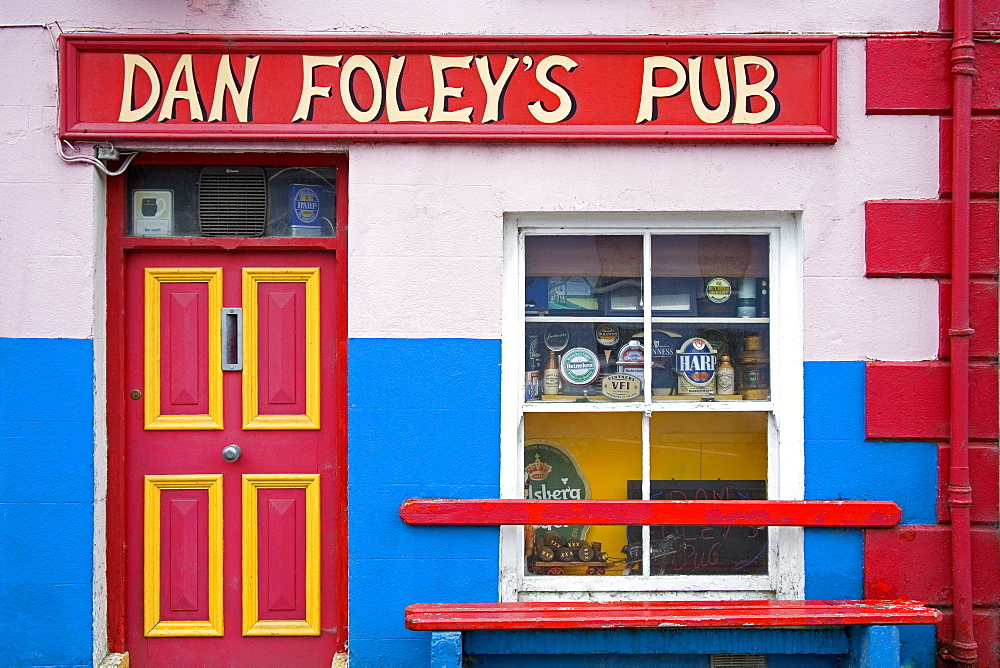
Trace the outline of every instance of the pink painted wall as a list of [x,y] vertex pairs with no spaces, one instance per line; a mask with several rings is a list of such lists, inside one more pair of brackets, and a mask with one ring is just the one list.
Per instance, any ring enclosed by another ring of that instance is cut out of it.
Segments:
[[3,145],[3,158],[0,162],[0,282],[6,288],[0,292],[0,337],[92,338],[94,317],[95,195],[96,180],[92,168],[67,165],[58,157],[56,140],[57,110],[56,53],[52,35],[39,28],[0,28],[0,112],[0,139]]
[[[514,211],[629,211],[801,211],[804,240],[805,360],[926,359],[936,356],[937,289],[934,282],[864,278],[864,200],[889,197],[928,198],[936,195],[937,125],[931,118],[866,116],[864,105],[864,41],[846,38],[840,42],[840,140],[833,146],[749,146],[693,145],[635,146],[577,144],[569,146],[364,145],[351,148],[351,335],[366,337],[496,337],[500,335],[500,302],[487,297],[501,288],[502,214]],[[436,299],[443,290],[458,292],[457,298]],[[912,332],[901,341],[895,332]]]
[[7,3],[3,24],[34,24],[58,21],[63,30],[108,30],[126,32],[182,31],[320,33],[327,32],[447,34],[452,33],[489,34],[650,34],[788,32],[846,33],[929,30],[937,29],[938,1],[886,0],[876,3],[853,0],[838,2],[798,2],[750,3],[739,0],[621,0],[613,5],[589,0],[567,0],[557,3],[542,3],[532,0],[471,3],[464,0],[439,0],[433,3],[415,3],[409,0],[391,0],[375,3],[364,0],[289,3],[278,0],[171,0],[154,6],[127,0],[40,0],[30,3]]
[[[500,337],[500,300],[483,298],[501,287],[501,221],[504,211],[582,211],[801,210],[804,237],[805,359],[822,360],[877,358],[924,359],[936,354],[937,289],[930,282],[863,279],[863,201],[881,198],[931,198],[936,192],[937,127],[933,118],[893,116],[867,117],[864,113],[864,40],[848,37],[840,40],[840,141],[833,146],[407,145],[351,145],[351,335],[357,337]],[[136,3],[44,2],[7,8],[6,27],[0,28],[0,49],[9,56],[0,64],[0,132],[8,152],[0,172],[6,212],[0,219],[0,279],[9,287],[0,298],[0,337],[92,337],[100,317],[101,180],[89,166],[64,164],[55,152],[56,90],[54,34],[61,30],[277,32],[454,33],[653,33],[781,31],[857,32],[934,29],[937,16],[936,2],[849,2],[811,6],[783,3],[763,9],[736,2],[674,3],[623,2],[612,12],[598,2],[570,2],[548,7],[526,2],[485,3],[338,3],[221,2],[214,0],[177,1],[148,11]],[[476,276],[461,298],[442,304],[435,296],[455,286],[455,276]],[[889,334],[902,326],[915,334],[903,340]],[[50,29],[11,26],[48,24]]]

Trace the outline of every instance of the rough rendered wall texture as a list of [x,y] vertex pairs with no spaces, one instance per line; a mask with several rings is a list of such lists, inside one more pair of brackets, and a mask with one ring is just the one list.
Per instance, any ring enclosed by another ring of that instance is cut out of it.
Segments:
[[894,31],[933,30],[939,25],[937,1],[887,0],[876,4],[855,0],[833,3],[783,2],[762,7],[735,0],[671,0],[653,3],[643,0],[623,0],[612,7],[590,0],[573,0],[556,4],[528,0],[470,3],[459,0],[445,0],[429,5],[400,0],[376,3],[354,0],[333,3],[311,2],[290,5],[279,0],[192,0],[173,2],[152,10],[136,6],[127,0],[68,2],[64,0],[45,0],[14,5],[5,9],[4,23],[15,24],[57,22],[65,30],[95,29],[121,31],[170,32],[279,32],[292,34],[352,32],[358,33],[473,34],[647,34],[791,32],[849,33]]
[[94,344],[95,300],[95,268],[102,260],[95,252],[95,176],[92,168],[65,164],[56,152],[57,102],[56,52],[53,35],[39,27],[0,27],[0,140],[4,157],[0,164],[0,280],[5,287],[0,296],[0,624],[5,630],[0,641],[0,663],[7,665],[90,665],[95,645],[93,630],[95,545],[102,549],[99,524],[95,535],[95,482],[104,475],[94,463]]
[[0,337],[89,338],[93,335],[95,243],[95,177],[93,168],[66,164],[58,157],[56,140],[57,116],[57,72],[54,36],[41,28],[0,28],[0,51],[6,55],[0,62],[0,136],[4,157],[0,165],[0,282],[7,287],[0,295]]
[[[933,200],[939,193],[938,155],[947,138],[932,115],[868,115],[866,33],[936,30],[939,22],[937,0],[747,3],[734,0],[622,0],[613,6],[592,0],[413,3],[409,0],[286,3],[275,0],[192,0],[147,4],[117,0],[44,0],[5,7],[0,30],[0,141],[5,149],[0,171],[0,510],[0,628],[0,662],[21,665],[85,664],[104,647],[102,619],[91,633],[92,588],[102,595],[102,513],[94,524],[94,488],[102,489],[104,443],[94,446],[94,358],[102,359],[101,331],[102,183],[90,166],[65,164],[56,154],[57,90],[55,34],[61,31],[371,34],[711,34],[767,32],[839,34],[839,142],[824,146],[416,144],[296,145],[289,150],[348,150],[350,157],[350,338],[351,647],[357,665],[419,665],[427,654],[427,640],[400,628],[401,603],[446,597],[491,600],[496,594],[496,540],[494,529],[453,530],[448,535],[402,529],[393,509],[405,496],[492,496],[497,493],[503,215],[512,211],[783,211],[802,212],[807,497],[894,498],[903,506],[905,523],[930,527],[928,535],[883,535],[893,550],[909,544],[939,546],[934,466],[948,455],[911,433],[896,434],[892,443],[868,443],[861,419],[866,402],[863,359],[921,362],[940,356],[939,308],[949,297],[940,289],[940,241],[898,243],[894,235],[873,235],[870,200]],[[863,594],[865,546],[858,532],[806,533],[807,596],[850,597]],[[427,362],[429,385],[388,392],[377,362],[404,353]],[[988,126],[978,144],[989,192],[977,202],[988,225],[996,225],[996,150]],[[382,539],[415,546],[422,569],[369,557]],[[905,635],[904,655],[931,666],[933,637],[918,629]],[[983,272],[982,330],[991,326],[987,311],[995,306],[995,257]],[[976,459],[995,472],[976,485],[995,485],[996,442],[978,441]],[[877,244],[914,262],[900,270],[865,253]],[[983,602],[979,622],[995,648],[995,601]],[[978,340],[982,367],[995,363],[995,342]],[[976,518],[996,522],[979,496]],[[456,357],[481,360],[480,366],[454,364]],[[455,540],[475,557],[454,556]],[[452,563],[442,579],[436,564]]]
[[88,665],[91,659],[93,506],[93,342],[76,339],[0,339],[0,628],[0,665]]

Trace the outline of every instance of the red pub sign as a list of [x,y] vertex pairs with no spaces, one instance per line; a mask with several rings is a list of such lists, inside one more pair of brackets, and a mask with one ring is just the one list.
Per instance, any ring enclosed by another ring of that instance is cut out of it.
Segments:
[[78,35],[61,36],[61,137],[68,139],[273,139],[308,140],[669,141],[832,142],[836,140],[836,41],[834,37],[755,36],[457,37],[332,37],[326,36]]

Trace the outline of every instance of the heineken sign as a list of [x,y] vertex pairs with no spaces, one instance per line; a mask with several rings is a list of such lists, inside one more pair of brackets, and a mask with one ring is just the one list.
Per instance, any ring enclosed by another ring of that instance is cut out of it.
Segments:
[[571,385],[582,386],[592,384],[599,374],[599,362],[595,353],[586,348],[578,347],[568,351],[562,356],[560,371],[563,379]]

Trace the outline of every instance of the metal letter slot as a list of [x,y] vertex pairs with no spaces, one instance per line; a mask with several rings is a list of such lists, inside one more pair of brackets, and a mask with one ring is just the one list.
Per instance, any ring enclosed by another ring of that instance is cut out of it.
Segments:
[[242,308],[222,308],[221,313],[221,358],[222,362],[221,367],[223,371],[243,371],[243,317]]

